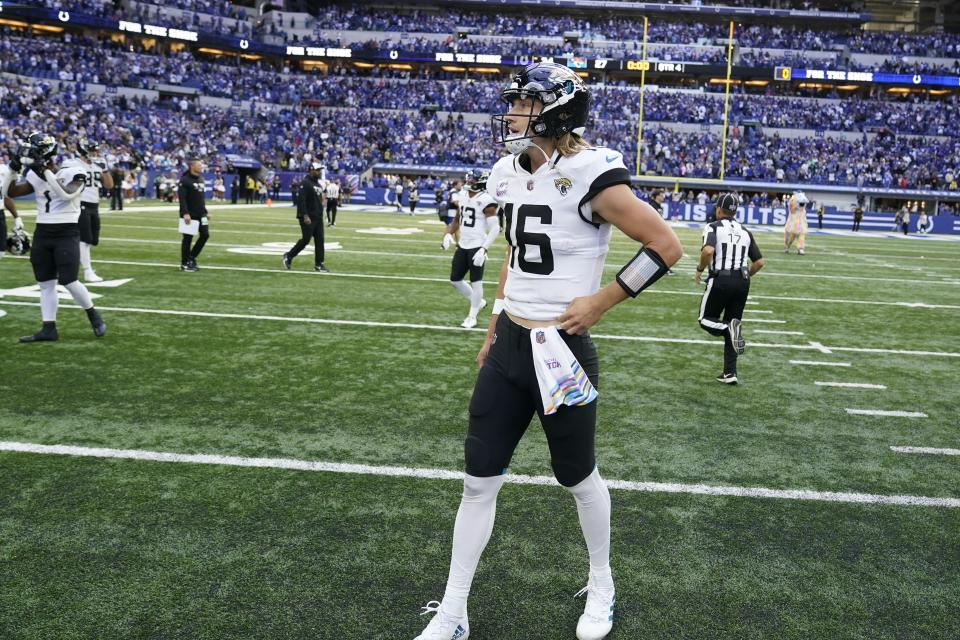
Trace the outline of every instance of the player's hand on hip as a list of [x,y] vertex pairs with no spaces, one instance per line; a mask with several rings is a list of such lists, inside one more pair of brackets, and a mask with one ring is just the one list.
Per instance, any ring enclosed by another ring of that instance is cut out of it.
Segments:
[[477,267],[481,267],[484,265],[487,255],[487,250],[481,246],[476,252],[473,257],[472,262]]
[[559,323],[558,328],[569,334],[577,335],[585,332],[599,321],[605,310],[595,295],[574,298],[563,313],[558,318]]

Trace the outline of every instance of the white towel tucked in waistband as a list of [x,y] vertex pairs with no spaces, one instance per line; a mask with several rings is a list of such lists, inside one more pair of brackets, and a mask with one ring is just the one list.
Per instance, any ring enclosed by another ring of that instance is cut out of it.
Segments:
[[545,414],[553,414],[563,405],[585,405],[596,399],[598,394],[577,360],[560,336],[556,327],[530,329],[530,335],[534,364]]

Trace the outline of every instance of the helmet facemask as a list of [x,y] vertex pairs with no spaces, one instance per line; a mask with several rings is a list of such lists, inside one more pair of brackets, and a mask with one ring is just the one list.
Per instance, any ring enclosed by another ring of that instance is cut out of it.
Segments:
[[[543,137],[547,128],[541,117],[543,103],[539,91],[534,91],[507,89],[502,94],[503,100],[508,104],[510,109],[507,114],[496,114],[491,117],[495,142],[504,145],[510,153],[517,155],[523,153],[533,145],[533,137]],[[529,100],[530,107],[528,113],[521,113],[514,110],[515,103],[522,100]],[[522,132],[515,132],[511,130],[511,124],[521,126],[526,118],[526,125]],[[538,110],[538,103],[542,107]]]

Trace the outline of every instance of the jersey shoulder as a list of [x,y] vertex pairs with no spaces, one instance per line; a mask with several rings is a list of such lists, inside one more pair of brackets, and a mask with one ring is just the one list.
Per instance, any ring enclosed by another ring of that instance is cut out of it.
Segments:
[[622,154],[618,151],[605,147],[590,147],[581,150],[573,155],[562,158],[557,164],[558,168],[578,181],[582,180],[587,188],[587,192],[592,196],[607,187],[619,184],[630,184],[630,175],[624,163]]
[[517,157],[513,155],[507,155],[502,157],[495,163],[491,169],[488,178],[487,185],[494,184],[501,180],[516,176],[517,172],[515,162]]
[[72,169],[76,168],[86,170],[89,168],[81,159],[77,158],[72,158],[63,162],[62,169]]
[[58,180],[64,184],[69,184],[74,181],[80,179],[80,180],[85,179],[86,169],[82,167],[75,166],[65,167],[60,168],[55,175]]
[[483,210],[492,205],[496,207],[497,201],[490,192],[482,191],[476,195],[473,199],[478,210]]

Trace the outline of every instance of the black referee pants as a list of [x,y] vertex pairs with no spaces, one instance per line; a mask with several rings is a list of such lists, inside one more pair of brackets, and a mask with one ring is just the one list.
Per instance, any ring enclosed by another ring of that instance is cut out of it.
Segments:
[[734,275],[719,275],[709,277],[701,303],[699,321],[700,327],[712,335],[724,337],[724,374],[736,374],[737,356],[728,329],[728,322],[735,318],[741,320],[749,291],[749,280],[738,273]]
[[290,261],[295,257],[309,244],[312,238],[315,245],[315,266],[321,265],[324,261],[324,227],[322,214],[318,214],[310,217],[311,221],[308,225],[301,219],[299,220],[302,236],[288,253]]

